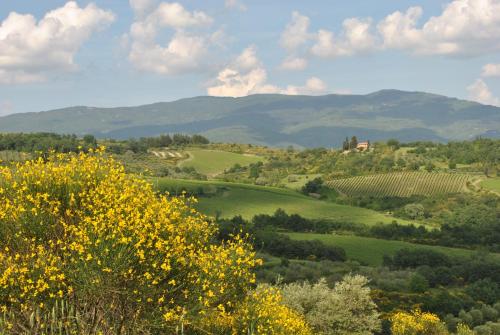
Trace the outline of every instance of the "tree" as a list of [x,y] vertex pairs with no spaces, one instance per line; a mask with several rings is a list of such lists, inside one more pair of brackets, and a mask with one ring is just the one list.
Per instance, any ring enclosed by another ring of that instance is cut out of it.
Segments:
[[428,290],[429,286],[429,284],[426,278],[421,275],[417,273],[411,277],[409,285],[411,291],[415,293],[423,293]]
[[356,136],[352,136],[349,145],[349,149],[353,150],[354,148],[355,150],[358,144],[358,141]]
[[370,296],[370,289],[367,287],[368,279],[359,275],[347,275],[331,289],[330,289],[323,278],[315,284],[305,283],[294,283],[286,285],[282,288],[283,301],[286,305],[304,315],[309,324],[314,332],[326,335],[343,334],[370,334],[381,329],[381,321],[375,305]]
[[[249,177],[251,178],[255,178],[255,179],[259,177],[260,175],[260,170],[261,164],[250,164],[249,171]],[[259,163],[261,163],[260,161]]]
[[390,139],[387,141],[387,145],[393,149],[394,150],[395,150],[399,149],[400,143],[397,139]]
[[321,177],[318,177],[314,179],[309,181],[303,186],[302,191],[305,194],[315,193],[319,193],[321,190],[323,186],[323,181]]
[[404,206],[403,211],[405,216],[413,220],[423,218],[425,213],[425,209],[423,205],[421,204],[412,203]]
[[348,151],[350,148],[349,140],[347,136],[344,142],[343,143],[343,147],[342,145],[343,151]]
[[85,144],[92,147],[96,147],[97,146],[97,142],[96,138],[92,135],[88,134],[83,137],[83,140]]
[[428,162],[425,167],[425,168],[427,172],[431,172],[435,169],[435,165],[431,162]]
[[167,147],[171,145],[172,143],[172,137],[171,139],[170,135],[166,134],[167,135],[160,135],[159,140],[159,146],[162,147]]
[[491,304],[495,303],[500,297],[500,288],[498,284],[487,277],[486,279],[482,279],[475,282],[467,287],[466,292],[473,298],[477,301],[480,301]]

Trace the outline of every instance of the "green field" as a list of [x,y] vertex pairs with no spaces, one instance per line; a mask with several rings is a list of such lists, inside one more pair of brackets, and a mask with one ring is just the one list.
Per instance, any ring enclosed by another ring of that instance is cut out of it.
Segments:
[[327,182],[327,185],[341,193],[350,196],[378,196],[376,197],[388,196],[409,197],[413,195],[422,195],[426,196],[462,192],[467,190],[467,182],[472,178],[466,174],[435,173],[419,172],[398,172],[396,173],[379,174],[332,180]]
[[[404,248],[415,249],[428,249],[444,253],[450,256],[470,256],[476,251],[438,246],[423,245],[400,241],[391,240],[387,240],[349,235],[322,234],[302,233],[287,233],[292,239],[301,240],[319,240],[328,245],[333,245],[341,247],[345,250],[349,259],[356,260],[370,265],[377,266],[382,264],[384,255],[392,255],[397,251]],[[493,255],[500,260],[500,254]]]
[[258,156],[252,155],[241,154],[216,150],[193,149],[187,151],[189,158],[179,163],[179,167],[193,167],[197,172],[208,175],[215,175],[223,172],[236,164],[240,164],[242,166],[246,166],[252,163],[256,163],[263,160],[263,158]]
[[[337,221],[351,222],[372,225],[379,222],[390,223],[395,218],[372,210],[333,203],[314,199],[303,195],[293,190],[279,188],[213,181],[178,180],[165,178],[158,178],[153,180],[154,186],[160,191],[169,191],[175,194],[184,190],[198,193],[202,190],[205,195],[199,198],[197,207],[200,211],[209,215],[215,215],[219,213],[221,217],[232,217],[236,215],[240,215],[247,219],[251,219],[255,214],[272,214],[280,207],[290,214],[296,213],[311,219],[323,219]],[[396,220],[403,225],[411,222],[401,219]]]
[[489,190],[493,191],[497,193],[500,193],[500,177],[496,177],[498,178],[489,178],[481,182],[481,186]]

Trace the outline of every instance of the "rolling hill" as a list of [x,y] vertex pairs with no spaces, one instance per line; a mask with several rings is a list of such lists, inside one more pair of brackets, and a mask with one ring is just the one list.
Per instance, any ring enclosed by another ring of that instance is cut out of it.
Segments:
[[[443,253],[452,257],[470,257],[477,251],[471,250],[418,244],[394,240],[388,240],[350,235],[323,234],[305,233],[287,233],[287,235],[296,240],[319,240],[328,245],[332,245],[341,247],[346,251],[348,259],[356,260],[369,265],[376,266],[382,265],[384,255],[393,255],[398,251],[405,248],[415,250],[431,250]],[[500,260],[500,254],[493,253],[488,256],[496,260]]]
[[99,137],[116,138],[142,137],[175,132],[203,134],[213,141],[263,144],[277,146],[295,145],[305,147],[338,147],[346,136],[356,135],[359,139],[379,140],[397,138],[403,141],[424,140],[441,141],[467,139],[479,136],[499,137],[500,124],[500,108],[428,93],[391,90],[384,90],[365,95],[290,96],[282,95],[254,95],[240,98],[220,97],[197,97],[134,107],[102,108],[90,107],[73,107],[43,112],[14,114],[0,118],[0,132],[31,132],[42,131],[62,133],[93,134]]
[[[202,181],[161,178],[151,180],[155,188],[161,192],[168,192],[173,195],[181,194],[183,190],[190,193],[203,191],[203,195],[198,198],[196,208],[205,214],[213,216],[217,215],[224,218],[229,218],[240,215],[247,220],[258,214],[273,214],[276,210],[281,208],[290,214],[299,214],[306,218],[331,221],[359,223],[369,225],[373,225],[380,222],[385,223],[390,223],[396,218],[372,210],[327,202],[307,197],[295,191],[287,189],[217,181]],[[419,224],[419,221],[410,221],[398,218],[397,221],[401,224]]]
[[189,158],[179,163],[179,167],[191,167],[195,168],[197,172],[211,176],[213,176],[223,172],[236,164],[243,166],[247,166],[252,163],[256,163],[265,159],[254,155],[248,155],[216,150],[191,149],[187,151]]

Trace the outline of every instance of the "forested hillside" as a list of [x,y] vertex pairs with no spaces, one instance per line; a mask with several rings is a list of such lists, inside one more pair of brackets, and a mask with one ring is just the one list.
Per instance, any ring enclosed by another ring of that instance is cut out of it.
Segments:
[[365,95],[290,96],[282,95],[256,95],[238,98],[210,97],[199,97],[134,107],[102,108],[81,106],[37,113],[16,114],[0,118],[0,131],[21,132],[37,132],[42,131],[62,133],[91,134],[101,137],[121,139],[136,137],[158,136],[163,133],[179,133],[202,134],[214,142],[248,143],[278,146],[292,145],[306,147],[335,147],[346,137],[356,133],[360,139],[381,140],[397,138],[403,141],[430,140],[437,141],[472,139],[477,136],[497,137],[500,126],[500,108],[427,93],[392,90],[383,90]]

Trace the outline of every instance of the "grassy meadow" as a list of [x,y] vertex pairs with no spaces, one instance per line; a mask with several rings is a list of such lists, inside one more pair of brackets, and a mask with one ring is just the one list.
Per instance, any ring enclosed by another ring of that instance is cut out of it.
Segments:
[[498,178],[488,178],[481,182],[481,186],[487,189],[495,192],[500,193],[500,177],[496,177]]
[[[371,225],[381,222],[388,223],[392,222],[395,218],[372,210],[333,203],[311,198],[292,190],[270,187],[214,181],[179,180],[163,178],[157,178],[152,181],[155,187],[161,191],[169,191],[175,194],[185,190],[191,193],[205,193],[199,199],[197,208],[204,213],[211,215],[218,214],[222,217],[227,218],[239,215],[246,219],[250,219],[257,214],[271,214],[280,208],[291,214],[298,214],[310,219],[322,219],[357,223]],[[400,224],[411,224],[410,220],[396,219]]]
[[[382,264],[384,255],[392,255],[402,248],[414,249],[427,249],[441,252],[450,256],[470,256],[477,251],[455,248],[451,248],[439,246],[433,246],[417,244],[402,241],[388,240],[350,235],[323,234],[303,233],[287,233],[292,239],[301,240],[319,240],[328,245],[332,245],[340,247],[344,249],[349,259],[356,260],[369,265],[378,266]],[[500,259],[500,254],[493,254],[499,261]]]
[[236,164],[243,166],[246,166],[252,163],[256,163],[263,160],[263,158],[258,156],[234,153],[225,151],[200,149],[191,149],[186,151],[185,151],[189,156],[189,158],[179,163],[179,167],[193,167],[197,172],[208,175],[216,175],[221,173],[230,168]]

